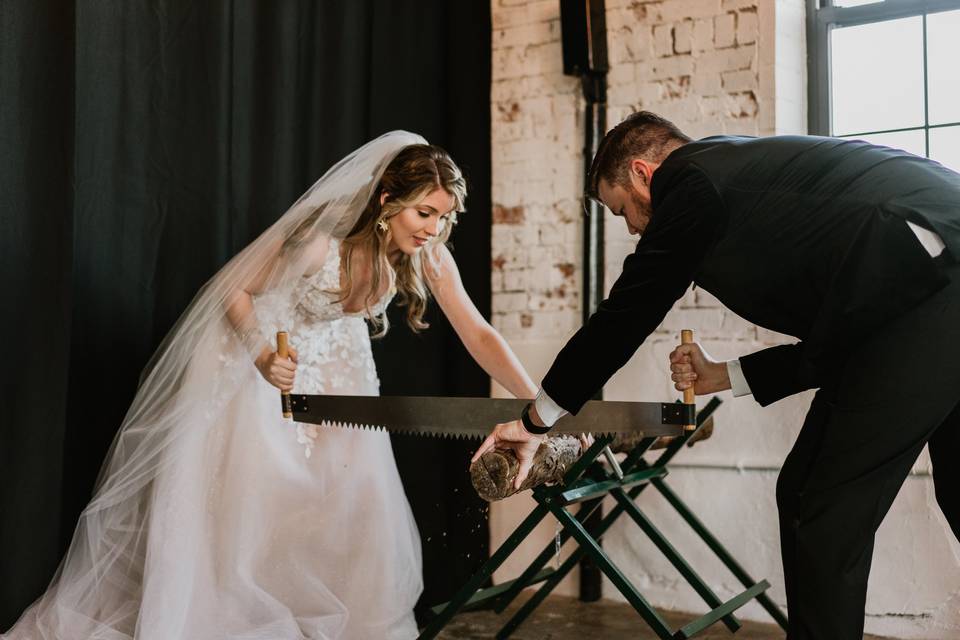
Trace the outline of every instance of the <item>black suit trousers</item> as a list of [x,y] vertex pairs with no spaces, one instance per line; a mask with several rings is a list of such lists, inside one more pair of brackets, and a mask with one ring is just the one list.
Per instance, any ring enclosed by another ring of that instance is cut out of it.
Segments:
[[862,640],[866,593],[876,531],[925,444],[930,448],[937,501],[954,535],[960,538],[960,466],[955,461],[960,449],[960,265],[943,266],[952,282],[905,314],[875,332],[852,354],[835,386],[818,390],[799,436],[782,469],[777,486],[782,552],[789,616],[788,640]]

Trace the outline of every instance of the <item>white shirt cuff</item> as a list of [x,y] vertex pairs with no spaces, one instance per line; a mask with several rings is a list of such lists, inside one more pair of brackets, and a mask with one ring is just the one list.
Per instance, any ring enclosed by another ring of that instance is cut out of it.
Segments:
[[566,416],[568,412],[555,403],[545,392],[541,387],[535,399],[535,407],[538,415],[545,426],[552,427],[561,417]]
[[749,385],[743,373],[739,359],[735,359],[726,362],[728,376],[731,384],[731,390],[734,397],[738,397],[752,394],[752,392]]
[[944,251],[945,245],[940,236],[934,232],[908,221],[907,224],[911,230],[917,237],[924,249],[929,253],[931,257],[937,257]]

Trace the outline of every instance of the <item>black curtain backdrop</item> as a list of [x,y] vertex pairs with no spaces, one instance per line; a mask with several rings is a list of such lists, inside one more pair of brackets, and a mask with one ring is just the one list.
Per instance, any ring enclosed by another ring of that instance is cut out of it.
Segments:
[[[397,127],[415,131],[448,149],[467,174],[471,194],[452,243],[467,288],[483,314],[489,316],[490,194],[489,109],[491,27],[488,1],[417,0],[326,2],[233,2],[0,0],[0,262],[2,266],[3,400],[0,409],[0,630],[10,625],[47,584],[72,534],[79,512],[87,502],[106,451],[135,392],[141,368],[200,286],[228,259],[277,218],[330,164],[372,137]],[[420,608],[447,598],[487,555],[486,511],[470,487],[466,467],[474,444],[397,436],[393,448],[423,538],[426,588]],[[390,336],[374,345],[384,395],[487,395],[488,382],[434,306],[429,331],[413,336],[396,313]]]

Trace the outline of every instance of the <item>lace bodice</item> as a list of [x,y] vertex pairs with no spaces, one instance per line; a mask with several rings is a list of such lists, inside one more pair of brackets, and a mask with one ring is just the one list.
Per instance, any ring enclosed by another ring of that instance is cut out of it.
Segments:
[[[315,273],[303,278],[293,292],[298,301],[294,309],[294,317],[285,322],[269,319],[268,302],[261,309],[258,304],[258,315],[265,335],[275,335],[277,330],[288,330],[290,343],[298,352],[298,364],[294,387],[294,393],[346,395],[379,395],[379,384],[370,343],[370,332],[365,311],[346,312],[334,292],[340,287],[340,243],[332,238],[322,268]],[[297,424],[298,441],[305,446],[305,453],[309,458],[318,433],[316,425]],[[394,295],[389,292],[370,308],[374,315],[383,313]]]
[[[331,320],[339,318],[354,317],[366,318],[367,314],[365,310],[354,312],[346,312],[341,304],[331,292],[339,290],[341,265],[340,248],[340,241],[331,238],[325,261],[321,269],[309,276],[305,276],[296,288],[294,294],[299,300],[296,311],[315,320]],[[382,315],[395,293],[391,291],[386,294],[370,308],[373,316]]]

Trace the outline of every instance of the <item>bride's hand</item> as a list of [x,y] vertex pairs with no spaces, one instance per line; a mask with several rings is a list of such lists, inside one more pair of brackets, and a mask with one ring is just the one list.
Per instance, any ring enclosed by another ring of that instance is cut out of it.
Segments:
[[288,347],[289,358],[282,358],[275,352],[268,348],[264,350],[254,363],[265,380],[282,391],[292,391],[297,363],[297,351],[292,347]]

